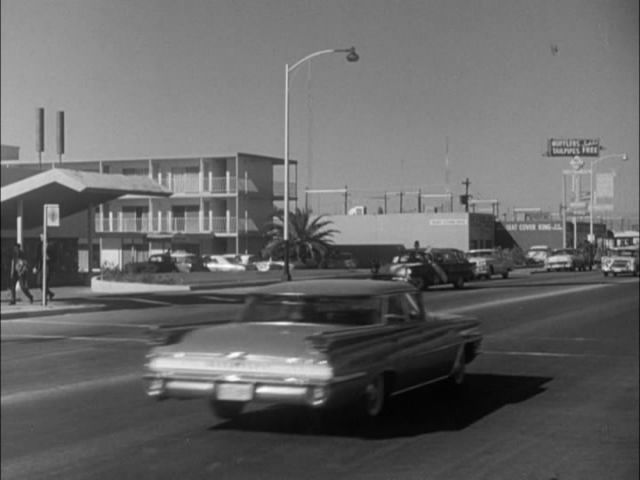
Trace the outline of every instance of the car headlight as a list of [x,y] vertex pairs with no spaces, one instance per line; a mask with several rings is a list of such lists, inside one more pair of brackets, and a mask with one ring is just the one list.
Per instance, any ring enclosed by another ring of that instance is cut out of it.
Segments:
[[410,277],[411,273],[411,269],[406,267],[399,268],[396,272],[397,275],[403,277]]

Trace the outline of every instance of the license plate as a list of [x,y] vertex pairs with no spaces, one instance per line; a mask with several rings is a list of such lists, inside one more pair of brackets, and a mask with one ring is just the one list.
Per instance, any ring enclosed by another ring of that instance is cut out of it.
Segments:
[[253,385],[245,383],[221,383],[216,386],[216,396],[218,400],[239,401],[250,401],[253,397]]

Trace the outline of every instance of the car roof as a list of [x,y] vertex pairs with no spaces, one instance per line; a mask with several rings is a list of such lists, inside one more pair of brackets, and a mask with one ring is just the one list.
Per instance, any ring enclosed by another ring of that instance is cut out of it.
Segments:
[[184,251],[173,251],[169,253],[172,256],[184,256],[195,255],[195,254],[190,252]]
[[494,249],[471,249],[473,250],[469,250],[468,253],[486,253],[491,254],[496,253]]
[[257,288],[251,293],[259,295],[289,295],[312,296],[342,296],[346,297],[363,296],[374,296],[416,291],[415,287],[407,283],[402,282],[368,279],[334,279],[317,279],[283,282],[269,285]]

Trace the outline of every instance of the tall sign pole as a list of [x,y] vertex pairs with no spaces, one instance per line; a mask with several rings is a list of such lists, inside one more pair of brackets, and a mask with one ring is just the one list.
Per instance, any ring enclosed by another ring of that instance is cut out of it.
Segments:
[[46,307],[47,301],[47,297],[46,292],[48,291],[47,276],[47,271],[48,267],[47,262],[48,227],[59,227],[60,221],[59,204],[44,204],[43,209],[43,224],[42,265],[42,305]]
[[44,150],[45,139],[44,134],[44,108],[36,108],[36,151],[38,155],[39,163],[39,168],[42,169],[42,153]]
[[57,135],[56,134],[57,140],[57,151],[59,163],[60,165],[62,162],[62,156],[65,150],[65,137],[64,130],[65,132],[64,117],[64,111],[57,111],[57,121],[56,125]]

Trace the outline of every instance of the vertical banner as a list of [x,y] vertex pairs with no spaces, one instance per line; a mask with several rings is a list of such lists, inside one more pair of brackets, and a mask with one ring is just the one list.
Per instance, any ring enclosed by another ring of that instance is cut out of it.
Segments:
[[36,111],[36,152],[40,153],[44,152],[45,141],[44,136],[44,108],[37,108]]
[[607,211],[612,211],[614,206],[614,179],[615,175],[614,172],[608,172],[606,173],[600,173],[596,174],[595,183],[594,210]]
[[57,148],[57,153],[61,163],[61,157],[65,150],[65,138],[64,111],[58,111],[57,114],[56,130]]

